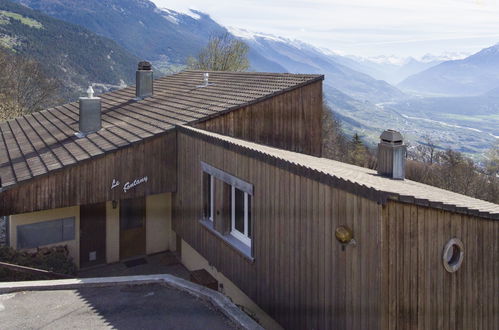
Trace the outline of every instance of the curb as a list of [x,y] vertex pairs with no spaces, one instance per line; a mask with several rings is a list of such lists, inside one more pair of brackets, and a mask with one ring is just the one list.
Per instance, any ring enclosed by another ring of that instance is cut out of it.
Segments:
[[129,276],[117,277],[88,278],[80,279],[49,280],[37,281],[9,282],[0,283],[0,294],[2,294],[25,291],[62,290],[77,289],[85,287],[102,287],[107,286],[130,285],[161,284],[177,289],[209,302],[218,310],[243,329],[254,330],[264,329],[258,323],[242,311],[225,296],[219,292],[168,274],[163,275],[158,275]]

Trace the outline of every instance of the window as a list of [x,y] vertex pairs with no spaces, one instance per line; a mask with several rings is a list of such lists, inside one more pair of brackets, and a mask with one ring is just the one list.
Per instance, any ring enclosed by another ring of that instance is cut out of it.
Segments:
[[443,264],[445,269],[450,273],[456,272],[461,266],[463,261],[464,255],[464,246],[461,240],[457,238],[451,238],[447,243],[444,248],[442,258]]
[[248,193],[241,190],[233,186],[232,185],[232,189],[231,214],[231,235],[238,239],[248,246],[251,246],[251,214],[250,210],[251,206],[251,197]]
[[17,227],[17,249],[36,248],[40,246],[52,244],[75,239],[75,217],[60,219],[18,226]]
[[201,162],[202,171],[202,217],[200,223],[218,237],[240,252],[252,261],[252,214],[251,210],[252,206],[253,185],[228,173],[203,162]]
[[214,218],[214,177],[207,173],[203,172],[203,218],[213,222]]

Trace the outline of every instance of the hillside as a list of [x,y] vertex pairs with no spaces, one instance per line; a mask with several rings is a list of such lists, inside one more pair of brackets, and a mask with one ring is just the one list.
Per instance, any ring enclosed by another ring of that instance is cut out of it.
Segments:
[[162,61],[172,64],[184,64],[187,57],[196,54],[206,43],[210,35],[226,31],[225,29],[212,20],[208,15],[198,12],[192,12],[192,15],[181,14],[167,9],[159,9],[152,2],[145,0],[88,0],[84,1],[76,0],[57,1],[53,0],[15,0],[19,3],[61,20],[82,26],[100,35],[114,40],[129,51],[139,57],[153,61]]
[[103,84],[104,88],[123,83],[133,83],[135,69],[138,58],[130,54],[111,40],[99,36],[81,27],[66,23],[25,7],[6,0],[0,0],[0,46],[5,50],[31,58],[41,63],[49,76],[57,78],[61,81],[65,100],[80,95],[80,91],[91,83]]
[[411,57],[407,58],[401,58],[382,56],[378,56],[374,58],[364,58],[353,56],[339,58],[346,58],[345,65],[355,70],[369,75],[377,79],[383,80],[394,85],[399,83],[410,76],[418,73],[443,62],[443,60],[436,59],[427,61],[423,60],[419,60]]
[[[395,129],[403,133],[406,140],[413,144],[423,141],[423,137],[430,137],[435,144],[441,149],[450,148],[465,153],[474,158],[479,159],[494,145],[499,138],[499,97],[495,95],[485,95],[474,97],[466,97],[416,98],[395,102],[374,103],[366,101],[361,102],[328,85],[324,85],[324,93],[329,104],[339,119],[341,119],[344,130],[348,134],[358,133],[368,142],[374,146],[378,141],[380,132],[387,128]],[[471,109],[476,113],[470,114]]]
[[[250,46],[251,51],[250,55],[251,65],[255,71],[269,71],[267,63],[270,61],[279,65],[270,71],[279,72],[284,68],[286,72],[297,73],[320,73],[325,75],[326,79],[325,83],[346,94],[363,101],[380,102],[384,102],[404,98],[404,94],[396,88],[381,80],[377,80],[368,75],[354,70],[345,65],[338,63],[337,59],[310,45],[299,41],[282,38],[271,35],[259,33],[251,33],[245,30],[229,29],[233,34],[241,39]],[[258,59],[252,56],[252,54],[258,54],[261,58],[266,59],[266,63],[261,63]]]
[[410,77],[401,82],[398,86],[403,89],[421,94],[431,95],[454,96],[470,96],[479,95],[499,86],[499,44],[484,49],[477,53],[461,60],[446,61],[438,65]]
[[[430,57],[419,60],[410,59],[395,64],[390,57],[365,60],[340,55],[320,49],[303,42],[266,34],[231,28],[230,32],[248,44],[250,65],[252,71],[307,73],[325,73],[324,95],[344,122],[345,127],[349,133],[359,132],[374,144],[379,139],[379,132],[387,128],[400,129],[411,141],[418,141],[423,135],[435,135],[434,140],[442,146],[472,153],[480,153],[489,148],[497,127],[489,124],[495,120],[494,116],[476,117],[473,112],[477,105],[487,107],[485,100],[445,100],[412,98],[380,78],[396,79],[439,63],[443,59]],[[166,72],[182,69],[188,56],[194,56],[208,41],[209,37],[228,30],[211,19],[209,15],[195,11],[184,14],[158,7],[148,0],[87,0],[15,0],[26,5],[63,20],[86,27],[94,32],[112,39],[135,55],[153,61],[156,68]],[[460,106],[465,115],[452,112]],[[479,126],[483,123],[487,124],[483,135]],[[419,107],[426,107],[425,113],[418,113]],[[438,111],[438,117],[431,117]],[[489,88],[499,87],[499,83]],[[437,68],[433,67],[424,72]]]

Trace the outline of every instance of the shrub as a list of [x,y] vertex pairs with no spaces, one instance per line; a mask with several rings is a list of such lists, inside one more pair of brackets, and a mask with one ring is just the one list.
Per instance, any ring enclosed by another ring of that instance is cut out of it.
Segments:
[[[48,248],[40,248],[33,252],[31,251],[19,251],[12,249],[14,248],[3,246],[5,247],[0,247],[0,261],[12,264],[36,268],[63,274],[72,275],[76,274],[76,267],[72,259],[66,246],[59,246]],[[12,271],[4,268],[0,267],[0,281],[13,281],[36,280],[45,279],[43,275],[35,275]]]

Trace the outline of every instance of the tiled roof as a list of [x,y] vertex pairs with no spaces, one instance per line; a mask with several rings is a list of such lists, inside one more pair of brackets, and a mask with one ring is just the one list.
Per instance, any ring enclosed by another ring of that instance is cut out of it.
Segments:
[[79,110],[77,101],[5,122],[0,123],[0,188],[5,188],[78,162],[108,153],[173,129],[175,125],[199,122],[265,99],[298,87],[323,79],[323,75],[312,75],[249,73],[210,72],[209,86],[203,87],[203,71],[186,71],[154,80],[154,95],[143,100],[135,101],[135,86],[100,95],[102,102],[102,129],[83,138],[78,138],[73,134],[78,131]]
[[410,180],[395,180],[379,176],[376,171],[324,158],[320,158],[303,154],[275,148],[189,127],[183,126],[179,130],[188,134],[200,137],[204,140],[214,143],[259,159],[268,163],[274,164],[303,176],[307,176],[325,183],[330,183],[343,189],[383,203],[388,199],[436,208],[493,219],[499,220],[499,205]]

